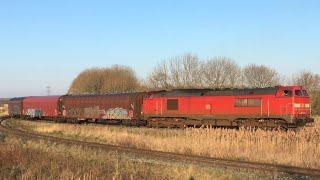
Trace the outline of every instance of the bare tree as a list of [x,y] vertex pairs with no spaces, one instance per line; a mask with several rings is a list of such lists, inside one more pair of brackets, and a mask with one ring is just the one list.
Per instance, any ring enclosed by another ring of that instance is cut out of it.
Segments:
[[184,55],[171,58],[166,61],[164,61],[156,66],[152,74],[148,77],[149,83],[149,87],[154,88],[162,89],[167,88],[196,88],[207,87],[213,88],[236,87],[240,86],[241,68],[232,59],[224,57],[217,57],[209,59],[205,62],[201,62],[197,56],[190,54],[186,54]]
[[174,57],[162,62],[155,67],[153,72],[149,75],[148,80],[149,87],[153,89],[157,89],[180,88],[186,88],[197,87],[201,85],[199,72],[200,70],[200,62],[197,56],[190,54],[184,54],[186,55]]
[[78,76],[73,82],[69,90],[68,94],[76,94],[109,93],[133,92],[140,88],[140,85],[134,71],[130,67],[124,66],[115,65],[110,68],[92,68],[81,72]]
[[181,61],[180,57],[176,57],[169,60],[169,64],[170,80],[171,80],[170,84],[174,87],[179,87],[179,88],[183,86],[182,81],[182,68]]
[[164,62],[158,64],[154,69],[153,71],[149,76],[147,82],[147,86],[148,84],[149,88],[156,89],[167,89],[171,88],[169,71],[167,65],[165,61],[162,61]]
[[279,82],[280,78],[278,73],[273,69],[263,65],[258,65],[252,64],[247,66],[243,69],[243,73],[245,84],[245,86],[251,87],[253,88],[258,87],[260,88],[274,86],[279,84]]
[[293,82],[298,85],[304,86],[307,90],[311,98],[311,105],[313,114],[315,114],[319,115],[320,113],[320,76],[319,74],[315,74],[309,71],[302,71],[293,77]]
[[320,89],[320,76],[309,71],[303,71],[294,76],[293,82],[298,85],[302,85],[303,86],[310,92]]
[[318,90],[316,91],[315,91],[311,93],[310,94],[311,102],[312,114],[315,115],[320,115],[320,91]]
[[171,84],[175,87],[188,88],[201,86],[199,74],[200,66],[200,62],[197,56],[190,54],[186,54],[182,56],[175,57],[169,60],[171,80],[172,80]]
[[202,75],[203,83],[205,84],[201,85],[205,87],[216,88],[232,88],[240,86],[239,80],[240,80],[241,69],[237,63],[236,65],[236,62],[229,58],[225,57],[216,57],[208,60],[204,63],[202,65]]

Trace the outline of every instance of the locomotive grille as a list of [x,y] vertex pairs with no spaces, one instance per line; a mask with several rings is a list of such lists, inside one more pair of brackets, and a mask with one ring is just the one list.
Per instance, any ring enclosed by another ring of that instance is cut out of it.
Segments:
[[178,99],[168,99],[167,102],[167,110],[178,110]]

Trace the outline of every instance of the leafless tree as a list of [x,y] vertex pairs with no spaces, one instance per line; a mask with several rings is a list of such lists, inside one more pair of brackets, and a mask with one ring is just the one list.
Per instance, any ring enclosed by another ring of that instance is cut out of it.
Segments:
[[301,85],[303,86],[310,92],[320,89],[320,76],[309,71],[301,71],[301,72],[295,75],[293,79],[294,84]]
[[148,77],[149,87],[153,89],[158,89],[179,88],[184,88],[197,87],[201,85],[199,72],[200,68],[200,62],[197,56],[190,54],[186,54],[184,55],[171,58],[166,61],[164,61],[156,66],[153,71]]
[[179,88],[183,86],[182,83],[182,68],[181,61],[180,57],[176,57],[169,60],[169,66],[170,80],[171,80],[170,84],[174,87],[179,87]]
[[199,74],[200,62],[197,56],[190,54],[186,54],[182,56],[175,57],[169,60],[171,80],[171,84],[175,87],[188,88],[201,86]]
[[225,57],[216,57],[208,60],[204,63],[202,65],[202,75],[203,83],[205,84],[201,85],[205,87],[216,88],[232,88],[240,86],[240,79],[241,69],[237,63],[236,65],[236,62],[229,58]]
[[269,67],[262,65],[250,64],[243,69],[243,74],[244,78],[245,86],[254,88],[256,87],[260,88],[274,86],[279,84],[280,79],[279,75],[276,70],[273,69]]
[[313,114],[315,114],[319,115],[320,113],[320,76],[319,74],[315,74],[309,71],[302,71],[293,77],[293,81],[295,84],[304,86],[307,90],[311,98],[311,105]]
[[164,89],[169,88],[203,88],[201,87],[209,88],[213,88],[236,87],[240,86],[241,68],[232,59],[224,57],[218,57],[212,58],[204,62],[200,61],[198,57],[189,53],[184,55],[171,58],[166,61],[164,61],[156,66],[153,72],[148,78],[149,82],[149,86],[152,88]]
[[158,64],[154,69],[153,71],[149,76],[147,81],[147,85],[152,89],[167,89],[171,88],[169,71],[167,65],[165,61],[162,61],[164,62]]

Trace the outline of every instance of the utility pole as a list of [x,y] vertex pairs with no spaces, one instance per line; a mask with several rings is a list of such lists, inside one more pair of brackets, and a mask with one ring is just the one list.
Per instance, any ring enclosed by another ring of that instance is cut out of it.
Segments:
[[50,96],[51,92],[51,87],[49,86],[46,87],[47,93],[47,95]]

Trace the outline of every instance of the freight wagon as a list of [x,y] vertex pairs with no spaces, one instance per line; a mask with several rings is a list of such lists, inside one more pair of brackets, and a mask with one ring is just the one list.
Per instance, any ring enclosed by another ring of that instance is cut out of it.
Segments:
[[10,99],[8,104],[9,116],[13,117],[18,118],[22,116],[23,104],[24,97],[16,97],[18,98],[14,98]]
[[124,93],[120,94],[112,94],[90,95],[66,95],[61,97],[59,101],[59,116],[63,119],[69,121],[94,121],[114,122],[132,124],[142,122],[141,109],[144,97],[146,93]]
[[27,97],[23,99],[23,103],[22,114],[24,117],[31,118],[41,119],[42,118],[49,119],[58,118],[58,105],[60,96],[35,96],[33,97]]

